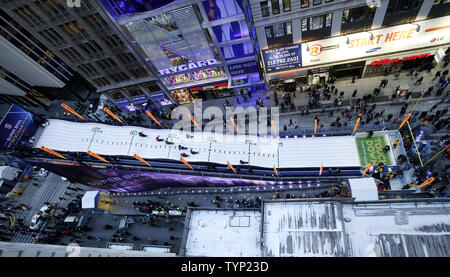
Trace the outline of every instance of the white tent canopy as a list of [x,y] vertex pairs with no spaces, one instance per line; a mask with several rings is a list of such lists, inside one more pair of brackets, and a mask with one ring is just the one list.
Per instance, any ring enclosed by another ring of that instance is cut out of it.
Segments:
[[372,178],[360,178],[356,179],[349,179],[350,188],[352,197],[355,198],[355,201],[369,201],[378,200],[378,192],[376,183],[374,179]]
[[96,208],[96,200],[97,196],[99,193],[99,191],[87,191],[83,197],[81,203],[82,201],[82,209],[91,209]]

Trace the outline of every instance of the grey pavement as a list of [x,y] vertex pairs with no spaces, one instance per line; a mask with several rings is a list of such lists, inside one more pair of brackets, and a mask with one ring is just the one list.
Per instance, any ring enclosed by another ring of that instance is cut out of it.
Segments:
[[[22,203],[32,208],[26,211],[22,210],[15,213],[16,219],[21,218],[26,227],[30,225],[32,217],[43,207],[45,202],[54,203],[58,205],[60,202],[59,196],[61,198],[70,182],[66,181],[63,181],[60,176],[50,173],[46,178],[35,176],[23,193],[17,200],[17,204]],[[13,242],[32,243],[35,242],[30,233],[23,235],[25,234],[15,233],[11,241]],[[31,185],[36,182],[39,186]]]
[[[373,93],[374,88],[379,86],[382,79],[388,79],[388,83],[386,87],[381,89],[380,95],[384,95],[390,98],[397,86],[402,85],[402,86],[407,85],[412,92],[419,92],[423,89],[427,90],[431,86],[438,84],[438,79],[432,80],[438,70],[443,71],[450,68],[450,64],[445,67],[442,64],[437,66],[429,72],[425,71],[421,72],[418,76],[419,79],[422,75],[424,78],[421,84],[415,87],[416,80],[411,77],[406,75],[410,71],[404,71],[400,73],[400,77],[396,79],[393,73],[386,77],[387,76],[377,76],[358,79],[353,84],[351,78],[346,78],[338,79],[334,84],[337,89],[338,87],[339,92],[344,91],[344,100],[349,100],[354,90],[358,91],[355,99],[368,95]],[[252,93],[252,98],[247,101],[249,102],[244,102],[242,96],[235,96],[231,97],[207,100],[202,102],[203,110],[211,106],[216,106],[223,109],[223,104],[227,101],[234,107],[240,106],[247,107],[256,105],[256,100],[260,97],[263,101],[265,106],[276,106],[274,102],[274,91],[270,91],[270,101],[266,97],[266,91],[262,90],[256,93]],[[307,92],[299,93],[299,86],[296,89],[296,97],[291,98],[296,107],[305,107],[308,103],[309,97]],[[189,103],[180,106],[189,108],[192,112],[194,103]],[[338,97],[336,96],[332,95],[331,101]],[[278,92],[279,99],[281,99],[281,92]],[[432,94],[436,93],[437,88],[435,88]],[[447,91],[450,89],[450,85],[446,90]],[[239,98],[239,104],[236,99]]]

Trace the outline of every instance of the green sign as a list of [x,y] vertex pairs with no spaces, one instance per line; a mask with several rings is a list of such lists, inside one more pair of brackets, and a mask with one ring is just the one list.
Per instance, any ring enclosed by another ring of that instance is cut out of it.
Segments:
[[375,136],[368,139],[365,137],[360,137],[356,138],[357,145],[359,154],[360,162],[362,166],[366,166],[369,162],[373,165],[377,165],[381,162],[386,165],[391,165],[391,161],[388,150],[386,153],[383,150],[386,144],[385,138],[382,136]]

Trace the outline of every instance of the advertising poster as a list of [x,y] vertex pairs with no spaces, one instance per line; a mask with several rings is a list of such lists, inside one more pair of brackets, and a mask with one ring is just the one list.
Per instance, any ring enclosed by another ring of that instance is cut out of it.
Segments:
[[24,135],[30,137],[34,135],[38,127],[34,122],[32,114],[26,111],[20,107],[16,105],[12,105],[10,109],[4,117],[0,124],[0,151],[12,151]]
[[436,46],[444,44],[450,43],[450,37],[448,33],[450,30],[450,16],[445,16],[416,23],[400,25],[371,31],[358,33],[310,42],[307,43],[308,48],[303,44],[302,51],[302,64],[304,67],[334,62],[397,52]]
[[302,59],[301,57],[302,53],[301,48],[302,50],[301,44],[297,44],[295,45],[289,46],[272,49],[267,50],[263,50],[263,56],[266,72],[270,72],[286,70],[295,68],[302,67]]
[[256,63],[256,61],[249,61],[251,62],[240,63],[236,64],[228,65],[229,71],[231,76],[235,76],[253,73],[258,72],[258,67]]

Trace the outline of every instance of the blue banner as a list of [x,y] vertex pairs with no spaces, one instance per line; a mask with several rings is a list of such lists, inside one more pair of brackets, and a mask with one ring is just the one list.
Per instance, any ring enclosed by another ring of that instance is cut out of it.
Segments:
[[256,63],[256,61],[249,61],[251,62],[240,63],[236,64],[228,65],[229,71],[231,76],[235,76],[253,73],[258,72],[258,67]]
[[302,65],[301,52],[301,44],[297,44],[295,45],[289,46],[272,49],[267,50],[263,50],[263,57],[265,65],[266,71],[267,72],[279,71],[291,69],[303,66]]
[[12,105],[10,109],[3,119],[0,124],[0,151],[12,151],[24,135],[31,137],[36,133],[37,127],[34,122],[32,114],[26,111],[20,107],[16,105]]

